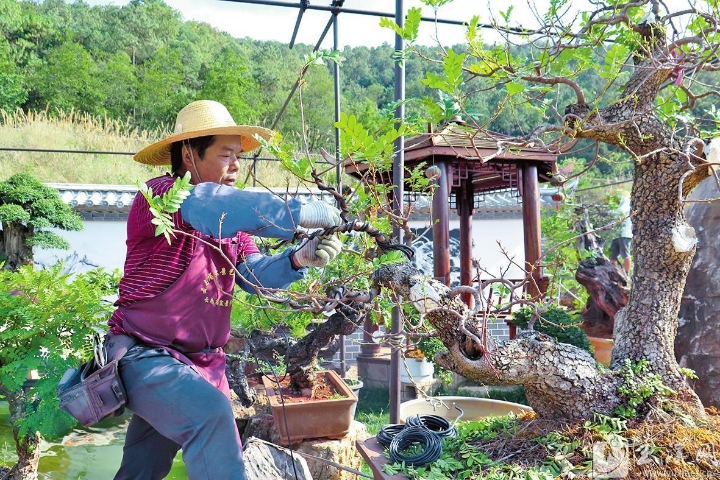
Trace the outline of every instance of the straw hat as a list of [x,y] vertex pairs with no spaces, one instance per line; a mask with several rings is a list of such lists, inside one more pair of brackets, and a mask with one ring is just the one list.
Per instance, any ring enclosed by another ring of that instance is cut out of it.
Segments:
[[256,134],[268,141],[275,133],[271,130],[257,126],[237,125],[225,106],[217,102],[209,100],[200,100],[191,103],[178,112],[176,120],[174,134],[143,149],[134,155],[134,160],[141,163],[152,165],[167,165],[171,163],[170,152],[171,144],[178,141],[210,135],[237,135],[241,137],[241,143],[244,153],[254,150],[260,146],[259,141],[254,137]]

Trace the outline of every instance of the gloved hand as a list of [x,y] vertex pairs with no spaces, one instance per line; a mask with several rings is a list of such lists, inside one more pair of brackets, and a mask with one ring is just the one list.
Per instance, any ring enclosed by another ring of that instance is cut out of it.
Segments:
[[300,226],[307,228],[325,228],[341,224],[340,210],[324,201],[314,201],[309,203],[302,205],[300,209],[299,222]]
[[301,267],[307,266],[320,267],[326,266],[330,260],[334,259],[338,255],[342,248],[342,242],[336,234],[328,237],[316,237],[307,241],[300,245],[294,254],[294,260],[297,265]]

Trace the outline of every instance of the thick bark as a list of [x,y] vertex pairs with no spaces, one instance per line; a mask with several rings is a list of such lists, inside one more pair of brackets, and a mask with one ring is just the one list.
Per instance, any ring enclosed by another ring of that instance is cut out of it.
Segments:
[[595,360],[588,352],[570,345],[557,343],[549,337],[538,332],[523,332],[514,339],[488,347],[486,352],[475,355],[467,355],[467,344],[472,335],[479,339],[485,338],[481,321],[468,317],[469,311],[464,303],[445,285],[433,280],[428,280],[410,264],[396,264],[380,268],[376,273],[376,280],[382,286],[396,290],[399,294],[416,302],[423,300],[434,305],[426,313],[426,319],[432,324],[448,351],[438,354],[435,359],[440,365],[479,383],[499,385],[520,385],[524,387],[529,403],[538,414],[550,418],[588,418],[595,412],[610,414],[621,403],[616,390],[619,379],[611,373],[598,371]]
[[[665,384],[694,399],[700,412],[701,404],[688,385],[675,359],[673,348],[682,293],[694,253],[694,247],[680,252],[673,245],[673,233],[686,226],[679,190],[686,196],[707,174],[707,168],[701,166],[693,170],[680,142],[653,113],[654,102],[661,85],[667,80],[674,67],[669,60],[665,65],[656,58],[642,63],[633,72],[621,100],[602,110],[592,113],[587,105],[572,105],[567,110],[582,119],[576,133],[578,137],[594,139],[622,148],[635,158],[635,178],[631,194],[634,252],[633,286],[627,306],[619,311],[615,317],[613,360],[612,365],[617,366],[625,359],[636,362],[642,359],[649,361],[651,371],[660,374]],[[684,180],[681,189],[680,183],[686,173]]]
[[18,461],[5,478],[5,480],[38,480],[38,470],[41,452],[39,447],[40,437],[36,433],[32,433],[20,438],[19,429],[14,423],[24,414],[26,403],[26,397],[23,391],[14,392],[7,396],[10,414],[11,423],[13,424],[13,434],[16,444],[16,453],[18,457]]
[[0,243],[0,259],[4,259],[5,263],[3,267],[4,269],[13,271],[18,269],[21,265],[29,265],[33,263],[33,258],[32,247],[28,246],[27,241],[29,237],[33,234],[33,227],[12,222],[14,223],[2,223],[2,236]]

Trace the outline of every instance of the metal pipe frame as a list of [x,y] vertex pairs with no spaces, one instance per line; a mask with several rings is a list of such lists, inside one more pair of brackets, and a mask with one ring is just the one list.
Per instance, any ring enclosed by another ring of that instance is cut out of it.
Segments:
[[[395,16],[395,13],[382,12],[369,10],[349,9],[344,7],[332,6],[307,5],[304,9],[309,10],[327,11],[335,13],[343,13],[391,18]],[[270,0],[219,0],[237,3],[243,3],[278,7],[299,8],[303,8],[301,3],[293,3]],[[467,24],[467,22],[456,20],[443,19],[431,17],[421,17],[421,21],[461,26]],[[490,25],[478,25],[479,27],[490,28]]]

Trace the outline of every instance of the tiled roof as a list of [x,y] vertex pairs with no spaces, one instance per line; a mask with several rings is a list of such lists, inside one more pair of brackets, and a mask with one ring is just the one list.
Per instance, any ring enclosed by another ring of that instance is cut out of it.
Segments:
[[[128,212],[134,198],[138,191],[137,187],[128,185],[74,184],[48,183],[47,185],[57,189],[63,202],[70,205],[86,219],[101,219],[105,218],[124,219]],[[483,194],[475,194],[475,215],[479,217],[484,215],[499,216],[516,216],[520,214],[522,209],[522,200],[515,188]],[[412,205],[415,213],[420,215],[428,213],[432,202],[428,197],[406,192],[405,197],[405,205]],[[559,190],[554,188],[540,188],[542,206],[554,207],[556,203],[550,197]],[[306,190],[290,194],[302,197],[324,197],[327,201],[332,201],[331,195],[327,194],[321,195],[319,191]],[[450,210],[456,210],[455,195],[450,196]],[[250,190],[263,191],[263,188],[249,188]],[[281,195],[285,190],[276,190]]]
[[407,153],[424,149],[429,150],[446,148],[451,150],[453,155],[469,160],[484,162],[489,158],[522,160],[527,159],[555,159],[554,155],[549,152],[547,148],[531,146],[513,146],[511,137],[502,134],[474,128],[462,124],[450,123],[439,131],[420,135],[407,139],[405,143],[406,156],[412,156]]

